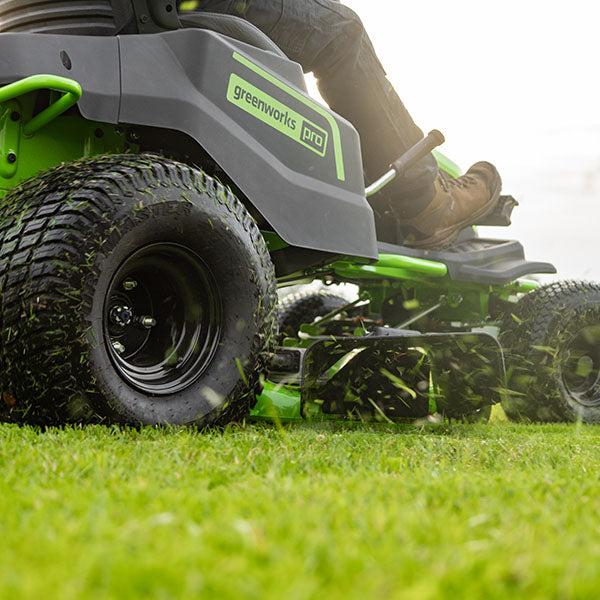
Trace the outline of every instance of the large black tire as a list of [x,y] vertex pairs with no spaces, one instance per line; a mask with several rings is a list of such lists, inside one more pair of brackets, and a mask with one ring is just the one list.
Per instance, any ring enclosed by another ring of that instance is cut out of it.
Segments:
[[320,290],[304,290],[283,297],[279,302],[278,308],[279,316],[279,328],[282,335],[293,337],[297,336],[301,325],[311,323],[318,317],[324,316],[348,304],[348,301],[343,297]]
[[520,300],[511,314],[506,316],[500,337],[503,346],[506,350],[508,381],[508,393],[502,405],[508,418],[515,421],[570,422],[600,423],[600,285],[589,283],[569,281],[546,285],[526,295]]
[[277,339],[276,298],[273,267],[261,233],[243,205],[229,192],[198,169],[158,157],[121,155],[88,159],[59,167],[19,186],[3,200],[0,210],[0,230],[3,240],[0,256],[1,348],[0,378],[4,419],[43,424],[98,421],[148,425],[169,424],[221,425],[246,415],[256,383]]

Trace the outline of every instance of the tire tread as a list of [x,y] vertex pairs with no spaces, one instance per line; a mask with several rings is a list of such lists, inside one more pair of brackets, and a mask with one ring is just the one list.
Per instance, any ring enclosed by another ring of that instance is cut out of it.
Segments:
[[[163,186],[210,194],[247,233],[260,261],[267,291],[254,316],[256,330],[262,332],[253,339],[252,359],[244,368],[246,382],[242,379],[226,403],[207,418],[203,424],[222,424],[243,418],[249,409],[252,391],[275,348],[277,339],[276,288],[273,267],[263,236],[243,204],[230,191],[198,169],[154,155],[111,155],[82,160],[59,166],[23,183],[6,195],[0,204],[0,232],[5,232],[0,255],[0,341],[3,350],[0,356],[0,388],[4,393],[5,402],[0,401],[0,416],[3,420],[47,424],[58,424],[74,420],[105,421],[108,415],[86,413],[84,420],[76,406],[89,390],[80,390],[77,378],[78,364],[85,361],[85,352],[80,342],[86,332],[79,331],[72,349],[57,348],[56,340],[64,327],[69,328],[67,311],[81,308],[91,301],[83,292],[85,272],[95,268],[96,254],[101,254],[104,241],[101,231],[113,231],[117,226],[110,221],[115,208],[123,204],[123,199]],[[92,247],[87,253],[83,241],[92,239]],[[31,355],[33,349],[38,359],[29,361],[23,357]],[[45,306],[36,306],[36,298],[44,298]]]

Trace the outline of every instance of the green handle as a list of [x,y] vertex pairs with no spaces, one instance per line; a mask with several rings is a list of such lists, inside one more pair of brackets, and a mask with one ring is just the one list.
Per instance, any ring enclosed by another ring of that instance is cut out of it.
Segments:
[[59,76],[49,75],[34,75],[4,86],[0,90],[0,103],[6,102],[33,91],[47,89],[64,92],[64,95],[22,127],[25,135],[31,135],[62,114],[77,103],[82,95],[81,86],[76,81]]

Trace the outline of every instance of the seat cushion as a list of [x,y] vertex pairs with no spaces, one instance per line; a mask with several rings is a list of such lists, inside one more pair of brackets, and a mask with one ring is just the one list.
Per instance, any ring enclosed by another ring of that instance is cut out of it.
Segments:
[[92,3],[88,0],[71,0],[67,2],[63,0],[0,0],[0,33],[11,32],[86,35],[116,35],[122,31],[133,21],[133,11],[131,0],[96,0]]
[[231,15],[203,12],[180,13],[180,21],[183,27],[188,28],[198,28],[210,30],[256,47],[276,54],[284,58],[287,58],[283,51],[267,36],[260,30],[246,20]]

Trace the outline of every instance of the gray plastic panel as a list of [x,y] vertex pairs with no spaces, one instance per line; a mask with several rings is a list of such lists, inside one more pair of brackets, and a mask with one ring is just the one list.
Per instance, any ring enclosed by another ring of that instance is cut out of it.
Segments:
[[[54,74],[78,80],[84,90],[79,105],[82,115],[90,120],[167,128],[186,133],[200,144],[219,164],[283,239],[290,245],[312,250],[377,259],[377,247],[373,212],[365,198],[359,137],[352,125],[332,112],[311,107],[300,66],[273,54],[209,31],[190,29],[159,34],[104,37],[10,33],[0,35],[0,84],[9,83],[33,74]],[[227,89],[233,72],[331,134],[339,129],[339,146],[327,142],[321,155],[291,139],[227,100]],[[278,87],[233,58],[234,52],[246,58],[286,85]],[[65,68],[60,56],[62,51],[68,54],[72,68]],[[339,164],[343,164],[344,178],[339,177]]]
[[[377,252],[373,212],[365,198],[359,139],[356,130],[346,121],[330,112],[340,133],[341,151],[336,155],[333,142],[328,144],[325,155],[320,156],[226,100],[230,74],[234,73],[326,130],[332,132],[328,119],[234,59],[234,52],[247,58],[300,94],[306,96],[302,71],[299,65],[229,38],[205,30],[183,30],[156,35],[120,37],[123,90],[119,120],[124,123],[162,127],[185,132],[197,141],[220,165],[283,239],[290,245],[339,254],[376,258]],[[340,181],[336,158],[343,154],[344,179]]]
[[[114,37],[103,37],[14,33],[2,33],[0,37],[0,83],[10,83],[30,75],[43,74],[57,75],[73,79],[79,82],[84,92],[79,107],[84,117],[95,120],[112,123],[116,123],[118,118],[120,95],[120,85],[118,39]],[[70,70],[64,66],[60,56],[61,50],[68,54],[72,66]]]

